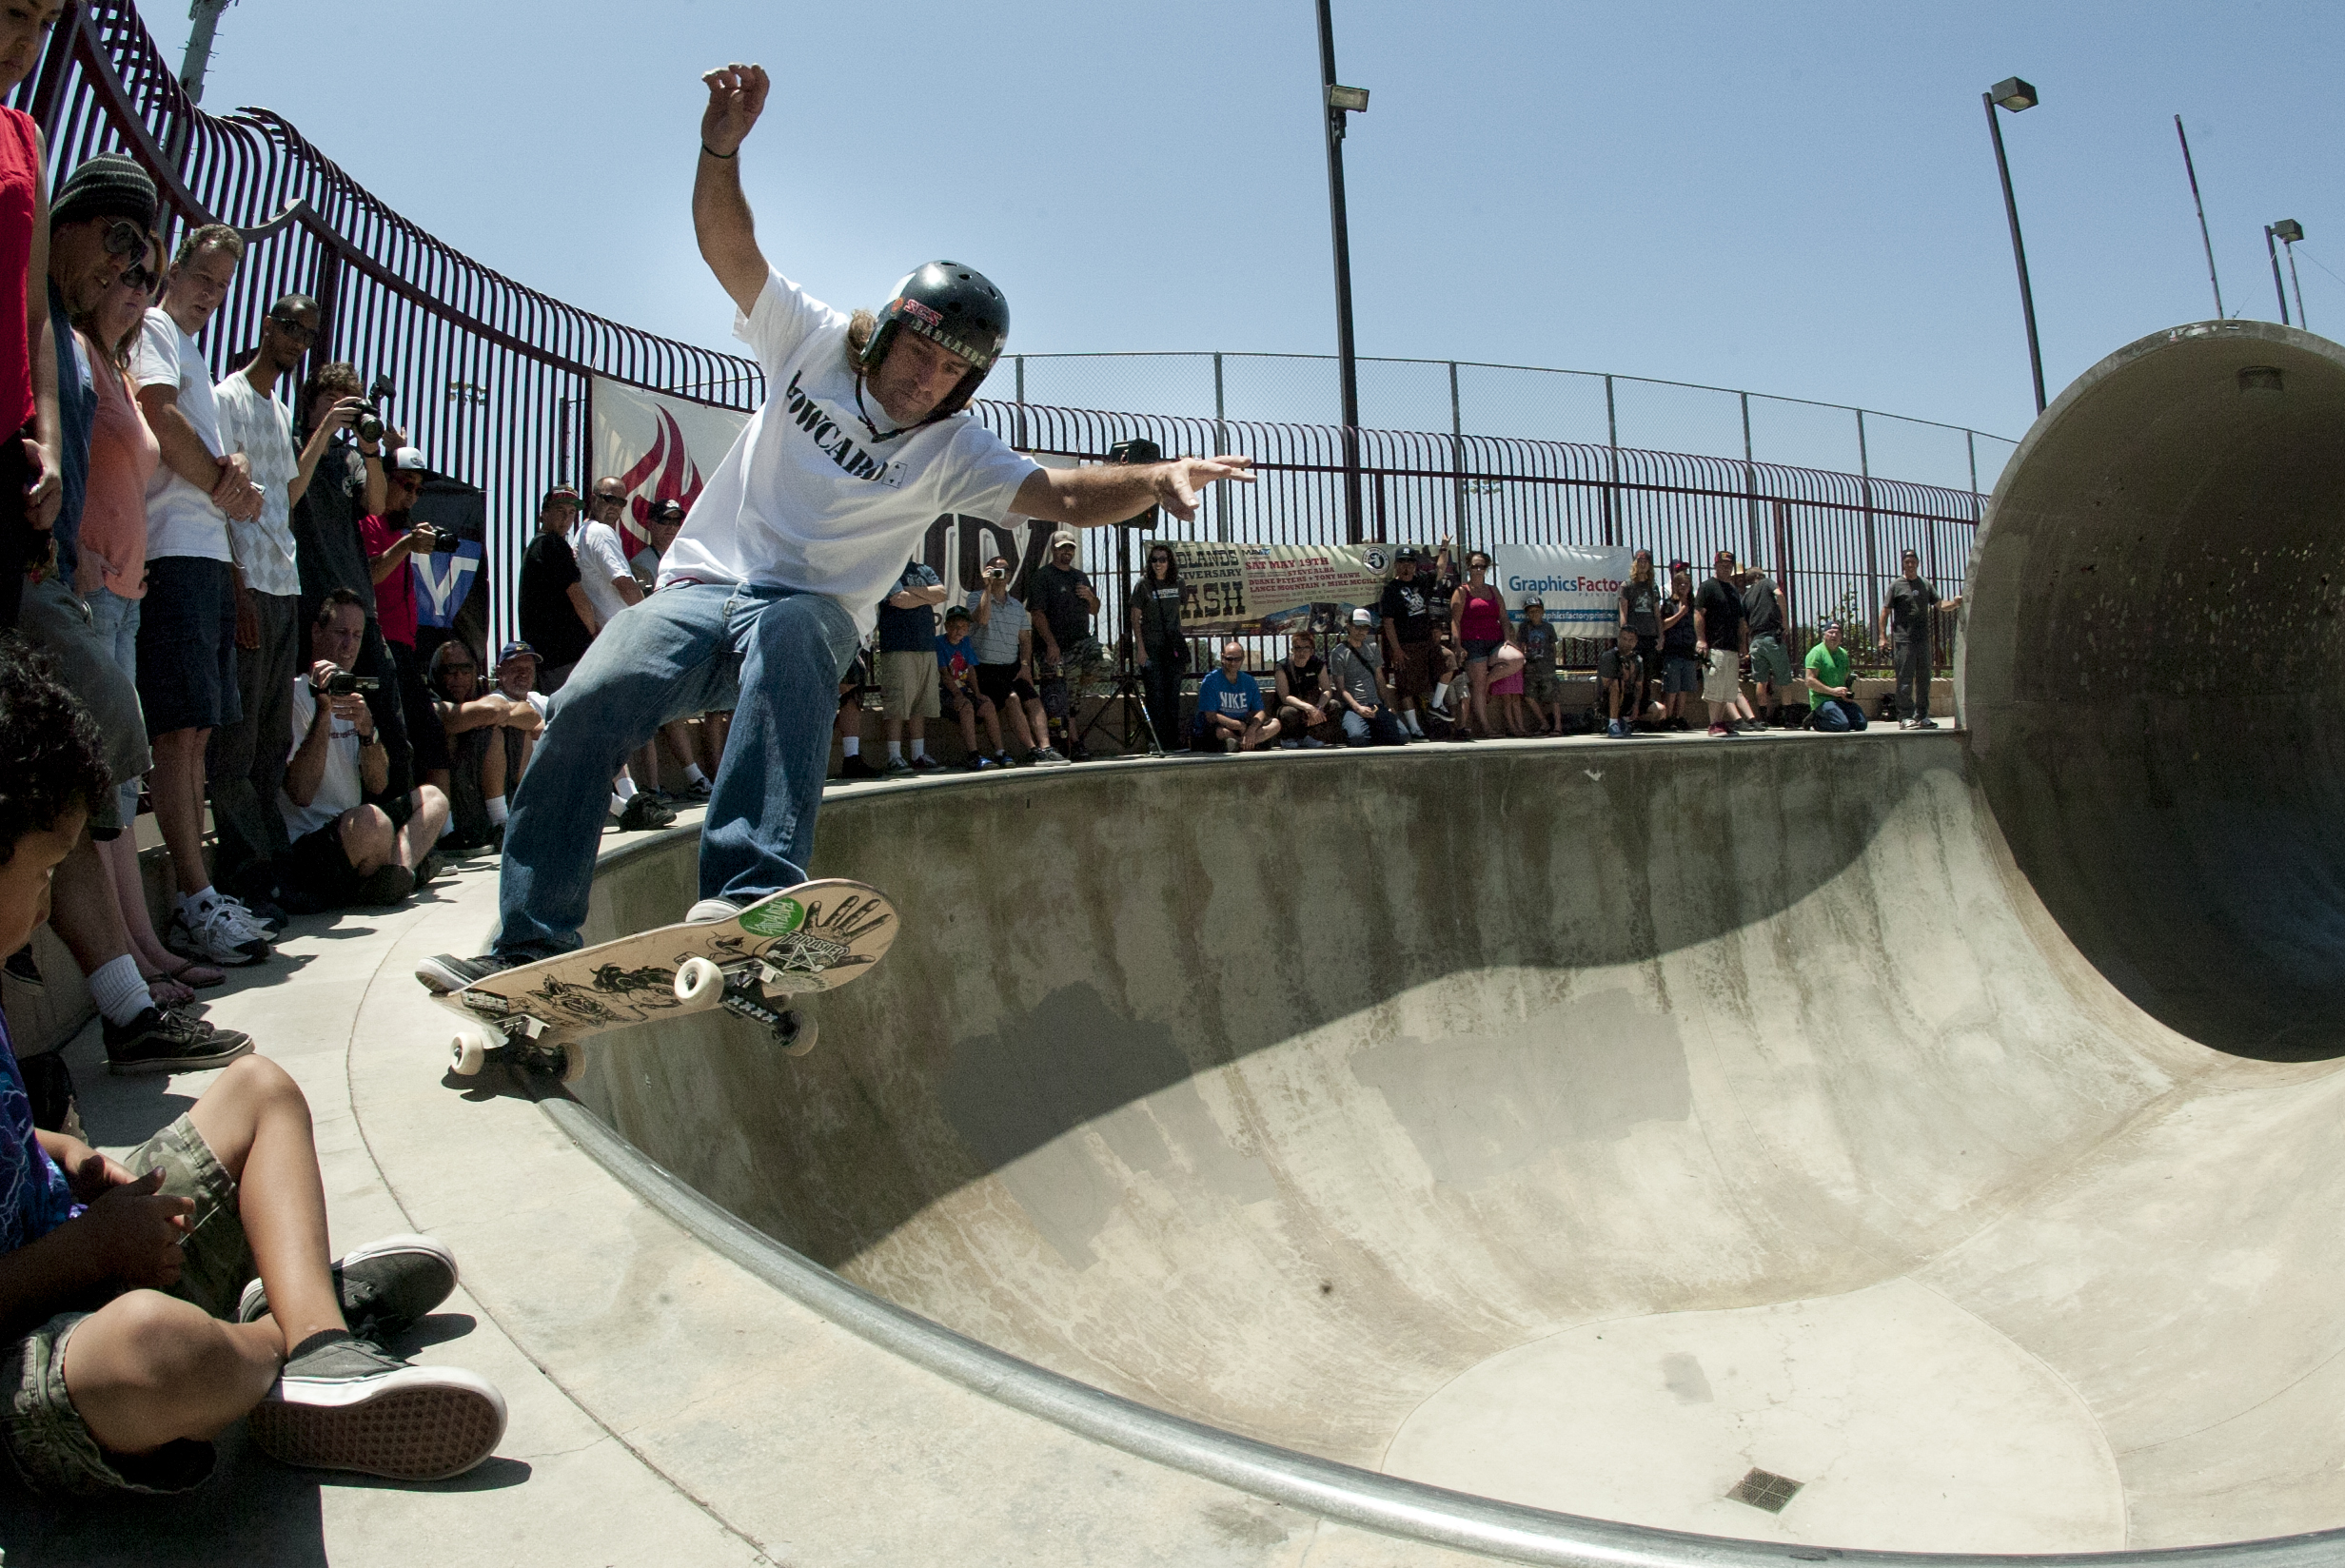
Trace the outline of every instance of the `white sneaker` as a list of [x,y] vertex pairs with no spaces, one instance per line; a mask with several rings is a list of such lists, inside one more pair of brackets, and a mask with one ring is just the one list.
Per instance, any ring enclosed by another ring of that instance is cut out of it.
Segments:
[[740,913],[742,906],[722,898],[702,898],[692,905],[684,917],[685,923],[698,924],[719,923],[732,919]]
[[231,929],[247,940],[258,940],[266,945],[273,935],[268,929],[248,908],[231,895],[221,893],[215,906],[214,918],[225,920]]
[[232,907],[223,901],[214,903],[191,918],[185,907],[174,915],[167,943],[173,951],[212,965],[227,967],[247,966],[268,958],[270,951],[265,936],[240,919]]

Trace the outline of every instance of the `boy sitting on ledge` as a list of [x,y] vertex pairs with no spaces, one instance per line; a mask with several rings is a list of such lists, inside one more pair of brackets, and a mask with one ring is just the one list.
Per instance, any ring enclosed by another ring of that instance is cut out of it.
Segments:
[[[31,1489],[52,1497],[187,1490],[211,1473],[213,1436],[243,1416],[258,1447],[284,1462],[417,1480],[458,1475],[490,1455],[506,1423],[502,1396],[473,1373],[403,1363],[377,1347],[440,1303],[457,1282],[453,1258],[426,1237],[394,1237],[329,1264],[325,1203],[306,1101],[284,1069],[257,1055],[231,1062],[191,1109],[119,1165],[72,1137],[36,1130],[3,1018],[0,1022],[0,1444]],[[20,645],[0,643],[0,951],[20,947],[47,914],[51,871],[78,839],[89,802],[110,787],[91,718]]]

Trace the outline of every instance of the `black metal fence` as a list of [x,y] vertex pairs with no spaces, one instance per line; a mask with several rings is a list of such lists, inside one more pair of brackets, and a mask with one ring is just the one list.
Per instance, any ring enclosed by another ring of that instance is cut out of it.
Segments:
[[[86,0],[60,24],[42,63],[14,99],[43,127],[54,177],[98,151],[127,151],[155,176],[170,224],[230,223],[249,241],[235,288],[204,337],[219,374],[256,340],[259,316],[283,293],[298,289],[318,299],[325,318],[311,363],[348,359],[367,377],[387,372],[400,389],[389,414],[439,470],[483,491],[489,641],[516,635],[514,583],[543,490],[590,478],[591,378],[598,375],[723,407],[754,409],[765,390],[754,361],[651,335],[577,309],[483,266],[401,217],[359,186],[281,117],[262,108],[213,117],[189,103],[128,0]],[[1393,541],[1626,543],[1702,563],[1721,545],[1777,570],[1802,628],[1833,613],[1870,624],[1903,547],[1915,548],[1942,593],[1959,593],[1980,504],[1978,490],[1876,478],[1865,456],[1865,415],[1854,410],[1859,473],[1619,445],[1615,378],[1605,378],[1606,441],[1583,442],[1464,434],[1452,364],[1448,432],[1370,429],[1358,433],[1368,537]],[[1343,539],[1343,430],[1332,424],[1061,408],[1024,401],[1032,355],[997,371],[976,414],[1021,449],[1097,460],[1117,441],[1146,436],[1170,454],[1248,453],[1257,461],[1258,485],[1215,487],[1197,521],[1171,528],[1178,536],[1272,543],[1331,542]],[[1107,582],[1114,557],[1109,538],[1092,538],[1088,564]],[[1111,592],[1103,641],[1122,635],[1123,595]],[[1222,409],[1224,355],[1214,362],[1215,409]],[[1742,399],[1744,452],[1751,452],[1750,398]]]

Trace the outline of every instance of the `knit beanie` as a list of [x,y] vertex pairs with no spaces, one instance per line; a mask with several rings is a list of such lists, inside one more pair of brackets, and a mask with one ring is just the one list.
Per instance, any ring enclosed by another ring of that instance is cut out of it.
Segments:
[[101,217],[126,217],[149,229],[154,226],[159,205],[156,187],[148,174],[134,160],[120,154],[109,153],[93,156],[75,167],[56,188],[50,206],[51,232],[61,225]]

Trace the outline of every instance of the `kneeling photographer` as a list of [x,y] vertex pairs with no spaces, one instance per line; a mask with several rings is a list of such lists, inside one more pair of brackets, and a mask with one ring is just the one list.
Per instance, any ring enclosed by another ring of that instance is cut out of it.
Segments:
[[352,674],[367,623],[363,601],[346,589],[330,590],[310,631],[315,662],[294,684],[291,748],[279,804],[292,847],[253,874],[268,878],[267,894],[291,913],[313,913],[359,905],[388,905],[403,901],[437,870],[430,853],[448,818],[448,800],[441,791],[427,784],[378,806],[365,802],[388,788],[389,762],[367,702],[369,678]]

